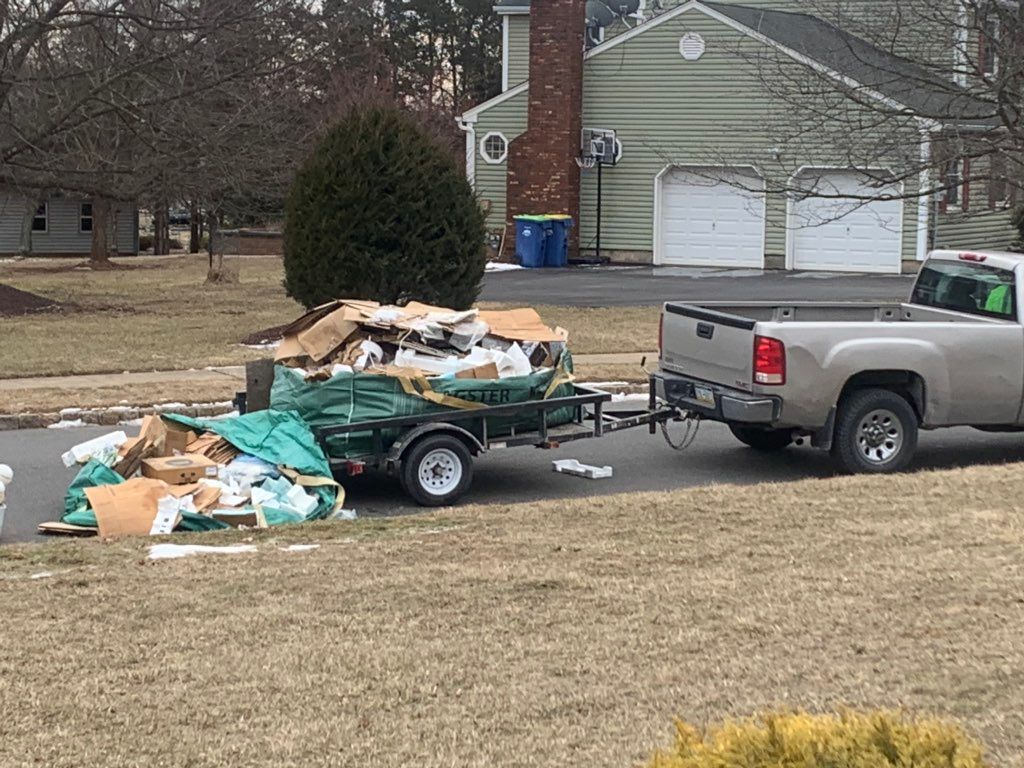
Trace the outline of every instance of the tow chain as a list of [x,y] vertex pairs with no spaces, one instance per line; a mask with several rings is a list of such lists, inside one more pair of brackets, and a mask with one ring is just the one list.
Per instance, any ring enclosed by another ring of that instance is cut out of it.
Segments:
[[699,433],[702,421],[700,415],[689,412],[685,412],[684,418],[678,419],[686,425],[683,437],[681,441],[675,442],[669,432],[667,420],[661,423],[661,431],[668,445],[673,449],[677,451],[684,451],[691,447],[696,440]]

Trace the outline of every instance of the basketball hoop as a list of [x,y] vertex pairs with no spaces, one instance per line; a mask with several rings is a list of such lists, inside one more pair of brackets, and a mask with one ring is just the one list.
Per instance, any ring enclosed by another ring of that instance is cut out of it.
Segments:
[[576,158],[577,165],[583,170],[591,170],[595,168],[598,162],[597,157],[580,157]]

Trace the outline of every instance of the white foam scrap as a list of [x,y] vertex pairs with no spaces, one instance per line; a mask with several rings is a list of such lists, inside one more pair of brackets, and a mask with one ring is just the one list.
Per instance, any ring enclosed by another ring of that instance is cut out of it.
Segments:
[[117,449],[124,445],[128,440],[127,434],[123,431],[118,431],[98,437],[75,446],[62,455],[63,462],[68,469],[78,463],[84,464],[94,457],[104,454],[116,453]]
[[294,544],[282,549],[282,551],[295,552],[307,552],[316,550],[320,548],[321,544]]
[[13,469],[7,464],[0,464],[0,481],[6,484],[10,484],[13,481],[14,475]]
[[593,480],[610,478],[614,475],[612,466],[599,467],[583,464],[579,461],[574,459],[567,460],[553,461],[553,470],[557,473],[561,473]]
[[33,574],[29,577],[32,580],[38,580],[52,577],[55,575],[51,572],[46,571]]
[[209,546],[196,545],[161,544],[150,546],[148,558],[152,560],[175,559],[204,554],[242,554],[253,553],[257,552],[257,547],[252,545]]
[[329,520],[340,521],[355,521],[358,517],[355,510],[339,509],[330,514],[328,518]]

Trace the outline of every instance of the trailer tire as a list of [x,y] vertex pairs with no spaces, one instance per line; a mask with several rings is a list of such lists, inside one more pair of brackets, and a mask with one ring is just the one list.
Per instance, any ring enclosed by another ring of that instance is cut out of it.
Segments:
[[758,428],[729,425],[729,429],[738,440],[756,451],[768,453],[781,451],[793,444],[793,434],[791,430],[762,429]]
[[853,391],[840,403],[831,454],[843,472],[850,474],[879,474],[900,472],[909,465],[917,449],[919,430],[918,417],[913,407],[905,398],[891,390],[874,388]]
[[407,494],[422,507],[441,507],[453,504],[468,490],[472,482],[473,469],[471,453],[463,441],[454,436],[446,434],[429,434],[412,444],[401,459],[400,479]]

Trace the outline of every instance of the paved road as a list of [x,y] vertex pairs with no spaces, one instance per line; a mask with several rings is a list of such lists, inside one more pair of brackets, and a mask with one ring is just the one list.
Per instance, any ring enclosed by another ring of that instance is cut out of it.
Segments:
[[566,270],[520,270],[487,274],[481,296],[482,300],[504,302],[529,302],[535,305],[604,306],[632,306],[655,305],[671,300],[788,301],[890,300],[907,298],[913,277],[897,275],[841,275],[833,273],[652,267],[623,267],[619,268],[581,268]]
[[[644,429],[573,444],[553,452],[525,449],[494,453],[478,461],[474,487],[468,502],[530,501],[640,491],[654,491],[715,484],[751,484],[768,481],[781,482],[833,474],[828,455],[806,448],[797,448],[772,456],[760,455],[738,444],[722,425],[705,424],[695,445],[685,453],[677,453],[668,448],[660,436],[651,438]],[[58,456],[72,444],[104,433],[103,428],[85,428],[77,430],[0,432],[0,462],[12,463],[17,475],[9,493],[7,519],[0,542],[34,540],[36,524],[60,517],[64,492],[75,472],[63,468]],[[916,468],[940,468],[1024,460],[1024,435],[990,435],[965,429],[924,434]],[[371,476],[347,480],[348,505],[364,516],[407,514],[420,511],[408,502],[395,483],[385,477]],[[550,461],[557,458],[576,458],[589,464],[614,466],[616,476],[612,480],[592,481],[553,474]]]

